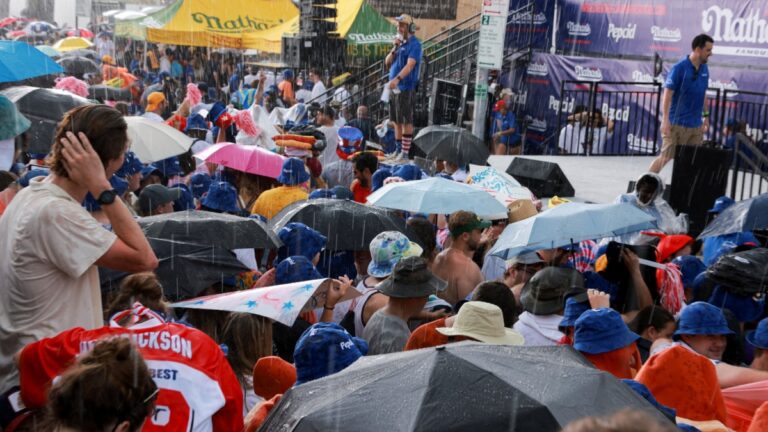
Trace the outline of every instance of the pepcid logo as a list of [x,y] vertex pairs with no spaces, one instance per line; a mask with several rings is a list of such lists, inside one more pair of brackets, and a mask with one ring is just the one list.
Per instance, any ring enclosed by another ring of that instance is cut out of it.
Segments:
[[637,26],[636,24],[630,24],[625,27],[616,26],[611,23],[608,28],[607,36],[617,42],[623,39],[634,40],[635,38]]
[[530,125],[529,124],[529,129],[530,129],[541,132],[545,132],[547,129],[547,124],[546,120],[540,119],[533,119]]
[[[531,12],[520,12],[512,15],[511,19],[511,23],[516,24],[531,24]],[[533,25],[539,25],[546,24],[547,20],[544,12],[533,15]]]
[[567,28],[569,36],[589,36],[591,33],[591,27],[589,23],[581,24],[576,22],[568,21],[567,24]]
[[665,27],[651,26],[651,32],[654,41],[661,42],[679,42],[682,38],[681,30],[678,28],[670,29]]
[[542,76],[548,76],[548,67],[546,63],[530,63],[527,68],[527,72],[529,75]]
[[584,67],[577,65],[575,68],[575,72],[578,78],[589,81],[602,81],[603,77],[602,71],[598,68],[594,68]]

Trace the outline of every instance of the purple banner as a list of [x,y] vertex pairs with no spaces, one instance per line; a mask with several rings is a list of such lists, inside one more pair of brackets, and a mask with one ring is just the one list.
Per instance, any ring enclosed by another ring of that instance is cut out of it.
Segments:
[[[530,38],[531,44],[534,50],[547,50],[550,48],[552,39],[552,30],[555,26],[554,22],[555,8],[556,0],[510,0],[509,14],[505,44],[505,48],[508,52],[517,50],[521,47],[527,47]],[[534,3],[533,12],[533,18],[529,12],[515,12],[528,5],[531,1]],[[530,24],[533,19],[533,25]]]

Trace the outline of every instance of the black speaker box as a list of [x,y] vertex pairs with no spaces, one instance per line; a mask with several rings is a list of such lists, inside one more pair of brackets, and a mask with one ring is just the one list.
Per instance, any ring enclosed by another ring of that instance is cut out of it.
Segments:
[[669,203],[676,212],[688,214],[690,223],[689,234],[695,237],[699,235],[707,223],[707,211],[718,197],[725,195],[732,157],[730,151],[721,149],[702,146],[678,145],[676,149],[673,169]]
[[557,163],[548,162],[518,157],[515,158],[505,172],[511,175],[516,179],[524,186],[528,188],[539,198],[556,196],[565,197],[573,197],[575,193],[574,189]]

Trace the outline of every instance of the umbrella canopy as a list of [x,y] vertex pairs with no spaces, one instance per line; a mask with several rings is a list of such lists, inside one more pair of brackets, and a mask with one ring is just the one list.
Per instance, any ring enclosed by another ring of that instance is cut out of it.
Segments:
[[13,82],[39,76],[59,73],[63,71],[62,67],[58,65],[48,56],[34,47],[24,42],[12,41],[0,41],[0,82]]
[[709,224],[699,236],[699,238],[712,237],[722,235],[768,228],[768,192],[764,194],[742,201],[736,203],[725,209],[714,221]]
[[35,48],[42,52],[46,55],[52,58],[57,58],[61,57],[62,54],[49,45],[36,45]]
[[746,297],[752,297],[756,295],[764,295],[768,287],[768,248],[756,248],[749,250],[728,254],[719,258],[717,262],[710,266],[706,271],[708,279],[727,288],[729,292]]
[[470,163],[484,165],[487,161],[490,155],[487,147],[482,140],[476,137],[466,129],[451,125],[436,125],[423,128],[413,140],[413,144],[426,153],[427,158],[444,160],[464,166]]
[[68,37],[56,42],[52,47],[61,52],[65,52],[79,49],[83,49],[92,47],[93,43],[86,39],[82,37]]
[[[176,308],[214,310],[249,313],[266,317],[290,327],[294,322],[301,312],[312,310],[324,304],[327,291],[333,282],[329,279],[319,279],[309,281],[299,282],[262,288],[257,288],[197,298],[170,305]],[[357,290],[349,289],[345,295],[340,301],[350,300],[361,295]]]
[[461,210],[472,211],[481,216],[491,216],[506,212],[506,207],[497,200],[490,194],[480,188],[446,179],[435,177],[429,179],[388,184],[370,195],[367,199],[369,203],[382,207],[412,212],[419,212],[431,214],[448,214]]
[[[470,165],[470,170],[468,182],[485,190],[506,207],[516,200],[521,199],[533,200],[535,198],[529,189],[519,184],[513,177],[506,173],[489,166]],[[505,212],[494,216],[499,219],[507,217],[507,213]]]
[[131,149],[139,158],[142,162],[149,163],[165,159],[182,154],[188,151],[194,142],[192,138],[172,127],[162,122],[153,121],[143,117],[126,117],[125,119],[128,126],[128,135],[131,141]]
[[85,57],[92,60],[96,60],[97,56],[96,52],[90,49],[77,49],[61,53],[62,57]]
[[28,152],[47,154],[52,146],[56,128],[66,112],[75,107],[92,103],[90,101],[66,91],[25,86],[19,86],[0,91],[1,95],[8,97],[31,122],[31,126],[28,132],[30,138]]
[[74,56],[68,56],[64,57],[61,57],[56,63],[62,67],[67,75],[69,75],[81,78],[86,74],[96,74],[100,73],[99,66],[92,60],[86,57]]
[[[159,265],[155,272],[163,287],[164,295],[171,300],[178,300],[196,296],[204,289],[224,278],[251,270],[238,260],[234,253],[226,249],[209,245],[205,245],[172,240],[159,239],[150,237],[148,240],[159,261]],[[122,279],[130,274],[100,267],[100,277],[103,293],[117,290]]]
[[132,102],[132,95],[129,88],[119,88],[103,85],[91,85],[88,89],[89,98],[96,100],[102,101],[106,100]]
[[206,162],[219,164],[233,169],[239,171],[273,178],[277,178],[280,174],[285,157],[257,146],[231,143],[220,143],[214,145],[195,155],[197,158]]
[[139,218],[138,222],[147,237],[151,237],[220,247],[226,249],[251,248],[265,248],[270,249],[282,246],[279,238],[263,223],[256,219],[203,211],[188,210],[168,214]]
[[365,430],[408,431],[558,431],[570,422],[588,416],[605,416],[627,408],[639,410],[662,422],[670,421],[628,386],[607,373],[594,368],[570,346],[546,347],[507,346],[462,342],[438,347],[379,356],[363,357],[341,372],[294,387],[286,393],[262,426],[262,430],[301,431],[333,430],[338,431],[360,430],[359,419],[365,419]]
[[489,253],[502,258],[509,259],[528,252],[559,247],[586,240],[591,240],[622,235],[656,227],[654,217],[629,204],[589,204],[572,202],[559,205],[533,217],[509,225],[508,224]]
[[401,232],[413,238],[403,219],[384,209],[372,206],[363,205],[350,200],[332,199],[312,199],[314,200],[301,201],[291,204],[270,220],[269,226],[276,233],[290,222],[300,222],[318,231],[327,237],[327,250],[368,250],[370,243],[377,234],[386,231],[396,231]]
[[25,25],[23,30],[28,33],[33,33],[42,34],[50,32],[56,30],[56,26],[50,23],[43,21],[34,21]]
[[85,38],[89,39],[93,39],[94,37],[94,33],[88,29],[84,28],[78,28],[76,29],[72,29],[67,32],[67,36],[73,37],[73,36]]

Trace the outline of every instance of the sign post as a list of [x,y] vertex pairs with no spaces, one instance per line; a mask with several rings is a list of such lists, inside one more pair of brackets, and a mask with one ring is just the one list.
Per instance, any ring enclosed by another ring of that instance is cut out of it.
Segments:
[[483,0],[478,47],[476,78],[472,133],[479,138],[484,140],[485,130],[485,118],[488,102],[487,83],[489,70],[502,68],[507,19],[509,7],[509,0]]

